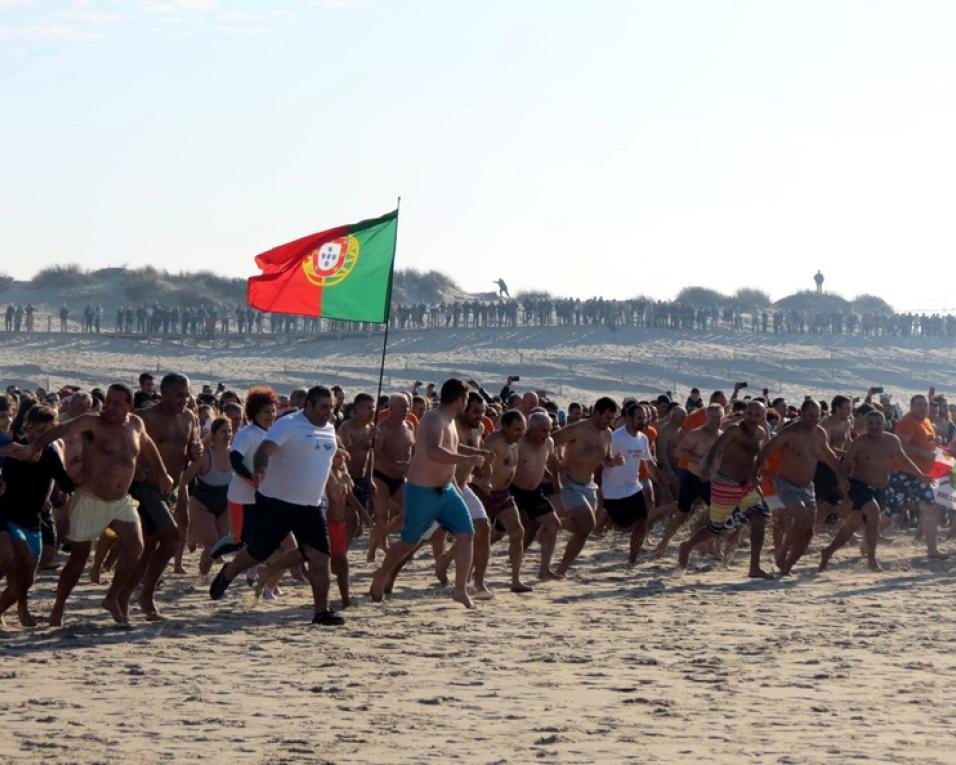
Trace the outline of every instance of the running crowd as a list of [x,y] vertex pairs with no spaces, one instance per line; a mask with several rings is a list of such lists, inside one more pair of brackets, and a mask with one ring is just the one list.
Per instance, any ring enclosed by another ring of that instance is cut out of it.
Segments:
[[[112,571],[102,605],[118,624],[128,625],[133,595],[142,619],[162,620],[154,594],[169,564],[182,575],[184,550],[199,551],[198,572],[217,601],[240,576],[266,601],[282,597],[282,580],[289,575],[312,585],[315,624],[341,625],[345,618],[329,604],[333,576],[343,610],[351,606],[349,550],[354,540],[367,535],[366,562],[376,564],[369,596],[385,600],[403,568],[423,545],[431,546],[436,578],[447,585],[454,566],[452,598],[467,608],[494,596],[487,582],[490,547],[505,539],[510,592],[525,593],[549,580],[564,579],[592,535],[616,529],[628,535],[626,563],[636,565],[647,536],[660,525],[654,557],[665,557],[674,534],[689,524],[688,538],[677,549],[677,563],[685,569],[695,549],[730,565],[745,527],[749,528],[749,578],[789,576],[816,534],[829,534],[817,566],[821,570],[862,529],[861,554],[878,571],[877,546],[890,527],[915,525],[931,559],[947,557],[938,547],[941,526],[956,538],[953,514],[937,503],[934,475],[939,450],[954,447],[956,408],[932,391],[912,398],[905,413],[876,387],[862,400],[836,394],[829,403],[747,395],[745,382],[702,399],[696,388],[684,405],[664,393],[652,401],[600,397],[589,407],[573,402],[564,411],[543,391],[516,391],[514,376],[493,396],[476,381],[455,379],[381,397],[318,386],[282,395],[263,385],[243,393],[207,386],[194,395],[187,377],[171,371],[158,382],[144,372],[135,391],[122,383],[86,391],[70,385],[57,392],[8,390],[0,399],[0,576],[7,581],[0,597],[0,614],[15,606],[22,625],[35,626],[29,595],[38,569],[56,569],[60,552],[67,552],[47,621],[60,627],[70,595],[86,570],[93,583]],[[762,558],[768,522],[772,533],[773,567]],[[538,561],[529,574],[525,561],[536,544]]]

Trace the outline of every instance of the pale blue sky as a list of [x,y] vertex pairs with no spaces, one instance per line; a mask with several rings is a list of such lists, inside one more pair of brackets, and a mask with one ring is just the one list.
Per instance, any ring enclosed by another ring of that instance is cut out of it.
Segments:
[[151,264],[176,270],[202,267],[240,276],[253,274],[255,253],[313,231],[383,213],[402,195],[398,265],[445,270],[467,290],[492,289],[491,280],[502,275],[512,288],[615,297],[645,293],[667,298],[689,283],[728,291],[752,285],[782,297],[822,268],[829,288],[846,296],[875,291],[901,308],[956,308],[946,278],[956,239],[956,2],[611,2],[346,0],[253,2],[174,0],[60,2],[0,0],[0,87],[3,95],[0,269],[22,278],[53,262],[80,262],[89,267]]

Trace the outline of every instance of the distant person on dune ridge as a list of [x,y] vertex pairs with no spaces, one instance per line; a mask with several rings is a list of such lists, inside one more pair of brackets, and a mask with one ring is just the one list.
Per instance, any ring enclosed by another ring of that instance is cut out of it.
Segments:
[[511,298],[506,282],[501,278],[498,279],[493,282],[498,285],[499,291],[499,297],[503,296]]

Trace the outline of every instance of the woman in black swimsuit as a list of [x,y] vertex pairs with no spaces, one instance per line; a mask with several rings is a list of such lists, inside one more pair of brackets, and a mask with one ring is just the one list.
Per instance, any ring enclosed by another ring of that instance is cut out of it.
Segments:
[[197,480],[189,502],[189,513],[190,527],[195,539],[203,550],[199,564],[200,575],[206,577],[213,563],[208,550],[229,531],[229,522],[227,492],[233,473],[229,455],[230,444],[232,439],[232,427],[228,418],[220,416],[214,419],[210,428],[210,443],[201,459],[190,465],[183,478],[187,482],[195,476]]

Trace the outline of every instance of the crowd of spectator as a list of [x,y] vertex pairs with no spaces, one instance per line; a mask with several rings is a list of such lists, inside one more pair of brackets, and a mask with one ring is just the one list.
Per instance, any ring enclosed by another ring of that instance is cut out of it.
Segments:
[[[463,300],[438,303],[392,304],[391,329],[414,330],[449,328],[580,326],[638,327],[699,331],[720,330],[752,333],[913,337],[956,337],[956,316],[938,314],[857,312],[796,309],[721,307],[700,308],[677,301],[582,299],[562,299],[547,297],[522,297],[505,300]],[[169,306],[154,304],[120,305],[115,312],[112,331],[119,334],[195,336],[269,334],[315,334],[327,332],[365,331],[378,325],[281,314],[263,313],[244,305],[232,306],[210,303],[193,306]],[[99,333],[106,329],[103,305],[89,303],[76,315],[64,304],[58,311],[60,332],[71,331],[70,319],[75,315],[83,333]],[[9,304],[6,309],[4,327],[7,332],[36,331],[36,307]],[[48,318],[45,329],[52,330],[52,317]]]

